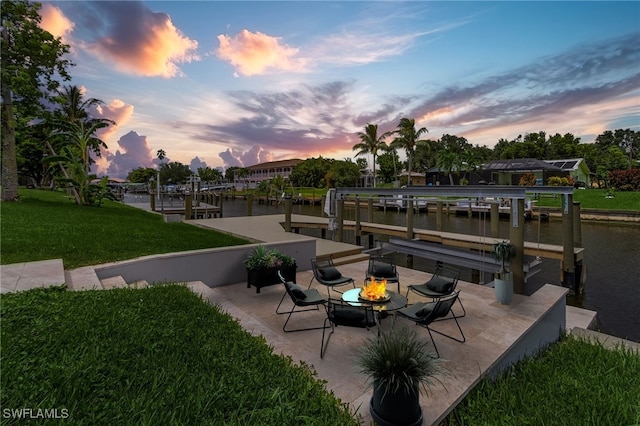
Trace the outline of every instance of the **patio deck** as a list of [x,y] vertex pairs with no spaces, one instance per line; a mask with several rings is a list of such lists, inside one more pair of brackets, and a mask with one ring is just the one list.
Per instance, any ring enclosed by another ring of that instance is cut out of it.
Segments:
[[[560,303],[563,317],[565,315],[564,300],[566,289],[548,284],[530,297],[515,295],[513,303],[508,306],[497,304],[491,288],[460,281],[458,287],[467,315],[459,321],[466,338],[466,343],[459,343],[441,336],[434,334],[441,356],[443,371],[430,394],[420,397],[425,425],[438,425],[443,419],[465,396],[483,376],[502,364],[514,361],[513,348],[524,345],[531,351],[536,351],[537,342],[527,341],[528,334],[545,322],[544,315]],[[357,373],[358,368],[355,358],[359,347],[367,337],[375,336],[376,331],[346,327],[337,327],[324,358],[320,359],[321,330],[286,333],[281,331],[286,315],[276,315],[275,309],[283,293],[283,287],[279,285],[265,287],[259,295],[246,288],[246,282],[211,289],[201,284],[191,287],[206,299],[234,317],[250,333],[263,336],[274,352],[289,356],[296,362],[303,362],[315,368],[318,378],[327,381],[327,388],[361,414],[366,425],[372,421],[369,411],[370,390],[366,384],[366,378]],[[322,310],[294,315],[290,322],[297,326],[321,325],[327,314]],[[407,285],[425,281],[431,274],[405,268],[399,268],[403,293]],[[356,286],[364,277],[368,262],[359,262],[340,266],[341,273],[356,279]],[[454,335],[458,332],[453,321],[437,322],[434,328]],[[305,288],[311,279],[311,271],[298,272],[297,282]],[[406,321],[391,315],[382,321],[382,328],[390,327],[394,321]],[[406,322],[415,327],[420,337],[429,341],[427,329]],[[321,294],[326,294],[326,287],[319,285],[314,281],[312,287],[318,288]],[[409,304],[421,299],[410,293]],[[460,306],[456,303],[454,311],[459,314]]]

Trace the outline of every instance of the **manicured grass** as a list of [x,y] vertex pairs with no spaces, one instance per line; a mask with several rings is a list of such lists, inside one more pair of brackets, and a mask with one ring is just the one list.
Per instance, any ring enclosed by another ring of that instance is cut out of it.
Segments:
[[100,207],[79,207],[61,192],[24,189],[20,191],[21,202],[2,202],[1,207],[1,241],[0,264],[7,264],[40,260],[62,258],[66,269],[128,259],[146,255],[225,246],[247,244],[248,241],[214,231],[196,227],[185,223],[165,223],[161,215],[152,214],[117,202],[107,201]]
[[[573,193],[573,201],[579,201],[581,208],[592,209],[626,210],[633,211],[640,211],[640,192],[622,191],[612,191],[613,198],[607,198],[608,191],[604,189],[583,189],[585,190],[576,189]],[[561,207],[561,196],[555,198],[549,197],[541,197],[536,204],[545,207]]]
[[[170,424],[251,425],[356,425],[356,421],[345,405],[325,390],[325,382],[315,379],[313,370],[305,365],[295,365],[290,358],[275,355],[263,339],[250,336],[229,316],[203,301],[184,285],[161,285],[143,289],[126,289],[74,292],[57,287],[3,295],[0,301],[2,370],[0,393],[3,410],[26,408],[68,410],[67,425],[166,425]],[[3,424],[20,424],[19,421],[3,418]]]
[[629,425],[640,424],[640,355],[627,349],[607,350],[601,345],[568,336],[537,357],[519,363],[511,370],[501,376],[494,382],[483,380],[450,415],[445,423],[450,426],[459,425]]

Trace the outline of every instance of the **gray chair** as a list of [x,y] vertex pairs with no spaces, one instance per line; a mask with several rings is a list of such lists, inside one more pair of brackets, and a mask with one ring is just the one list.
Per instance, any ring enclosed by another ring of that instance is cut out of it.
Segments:
[[[428,298],[435,299],[450,295],[455,291],[459,280],[460,270],[446,265],[438,265],[435,272],[429,280],[422,284],[417,284],[409,285],[407,290],[406,297],[408,297],[410,290],[417,294]],[[459,297],[458,302],[462,309],[463,314],[457,317],[460,318],[466,316],[466,311]]]
[[[418,325],[424,327],[428,330],[429,334],[438,358],[439,358],[439,353],[433,337],[432,332],[436,333],[453,340],[462,343],[466,341],[465,337],[458,321],[458,318],[453,311],[452,308],[458,298],[460,292],[456,291],[450,295],[439,298],[433,302],[427,303],[419,302],[398,311],[397,315],[413,321]],[[452,336],[431,328],[432,323],[441,319],[447,319],[450,314],[454,320],[462,338]]]
[[[342,326],[364,328],[368,329],[377,325],[377,316],[371,304],[364,304],[356,306],[350,304],[340,299],[329,299],[326,305],[327,317],[325,320],[321,345],[321,358],[323,358],[327,348],[330,339],[335,330],[335,326]],[[330,327],[331,330],[325,342],[325,330]]]
[[355,283],[353,278],[342,275],[339,270],[335,266],[333,260],[330,258],[319,258],[311,259],[313,275],[308,287],[309,289],[314,279],[319,283],[327,287],[328,296],[330,297],[330,290],[333,289],[339,293],[343,293],[335,289],[335,287],[351,284],[355,289]]
[[[282,297],[276,309],[276,314],[288,314],[287,318],[283,326],[283,331],[288,332],[294,332],[326,328],[325,325],[314,327],[291,329],[287,329],[288,322],[294,313],[300,313],[314,310],[316,311],[327,303],[327,299],[321,296],[317,289],[310,289],[304,290],[296,284],[285,279],[281,271],[278,271],[278,275],[285,288],[285,292]],[[292,302],[292,306],[290,310],[280,311],[280,308],[287,295]]]
[[372,278],[377,281],[385,279],[388,284],[396,283],[398,293],[400,293],[400,281],[394,257],[388,256],[371,256],[369,260],[368,266],[365,278],[365,281],[370,281]]

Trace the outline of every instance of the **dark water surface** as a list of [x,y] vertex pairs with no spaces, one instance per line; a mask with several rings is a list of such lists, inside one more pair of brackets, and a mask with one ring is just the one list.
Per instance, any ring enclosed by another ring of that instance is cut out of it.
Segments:
[[[567,298],[567,304],[597,311],[600,330],[608,334],[640,342],[640,225],[615,222],[603,222],[583,221],[581,225],[583,245],[585,249],[584,262],[587,275],[584,294]],[[562,245],[562,224],[560,219],[540,223],[536,220],[525,222],[525,240],[536,243]],[[490,236],[490,224],[488,220],[451,215],[445,215],[442,231],[485,236]],[[560,261],[543,259],[542,271],[529,279],[525,286],[525,293],[531,294],[547,283],[560,285]],[[386,213],[381,210],[374,211],[374,222],[401,226],[406,225],[406,214],[389,208]],[[244,200],[224,200],[224,217],[242,216],[247,214],[247,206]],[[422,212],[414,215],[414,228],[436,230],[436,215]],[[260,205],[253,203],[252,215],[275,214],[284,213],[284,206]],[[322,216],[321,206],[293,205],[293,213],[314,216]],[[435,266],[433,261],[414,257],[414,268],[432,273]],[[499,238],[508,238],[510,225],[508,220],[500,220]],[[345,233],[343,241],[355,244],[354,233]],[[354,220],[354,209],[347,209],[345,215],[347,220]],[[470,271],[463,271],[462,280],[471,281]],[[304,234],[320,237],[320,231],[308,230]],[[366,209],[362,209],[361,218],[366,219]]]

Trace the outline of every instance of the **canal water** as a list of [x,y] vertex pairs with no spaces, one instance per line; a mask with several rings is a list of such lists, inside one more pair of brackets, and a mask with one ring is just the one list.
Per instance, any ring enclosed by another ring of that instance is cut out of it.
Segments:
[[[579,296],[570,295],[567,299],[567,304],[597,311],[598,327],[604,333],[635,341],[640,343],[640,225],[617,222],[583,221],[581,225],[583,245],[585,249],[584,262],[586,269],[585,292]],[[548,222],[525,221],[525,240],[533,243],[562,245],[562,224],[560,219],[551,218]],[[445,215],[443,231],[490,237],[490,222],[476,217]],[[540,272],[527,280],[524,291],[530,295],[546,283],[560,285],[560,261],[543,259]],[[374,223],[406,226],[406,212],[395,209],[374,210]],[[225,217],[243,216],[247,214],[246,200],[225,200],[223,208]],[[435,230],[436,226],[436,214],[421,212],[414,215],[414,228]],[[252,215],[275,214],[284,214],[284,205],[253,204]],[[293,213],[314,216],[322,216],[321,206],[293,204]],[[413,268],[432,273],[436,265],[432,261],[414,257]],[[506,219],[500,221],[499,238],[508,238],[510,222]],[[345,232],[344,241],[355,245],[355,235]],[[346,209],[345,220],[355,220],[355,214],[353,209]],[[307,235],[320,237],[320,230],[306,230],[301,232]],[[467,270],[460,277],[465,281],[471,281],[471,272]],[[361,211],[361,218],[366,218],[366,208]],[[400,255],[398,260],[401,264],[404,258]],[[386,238],[376,234],[375,239]],[[363,238],[363,244],[368,244],[368,240]]]

